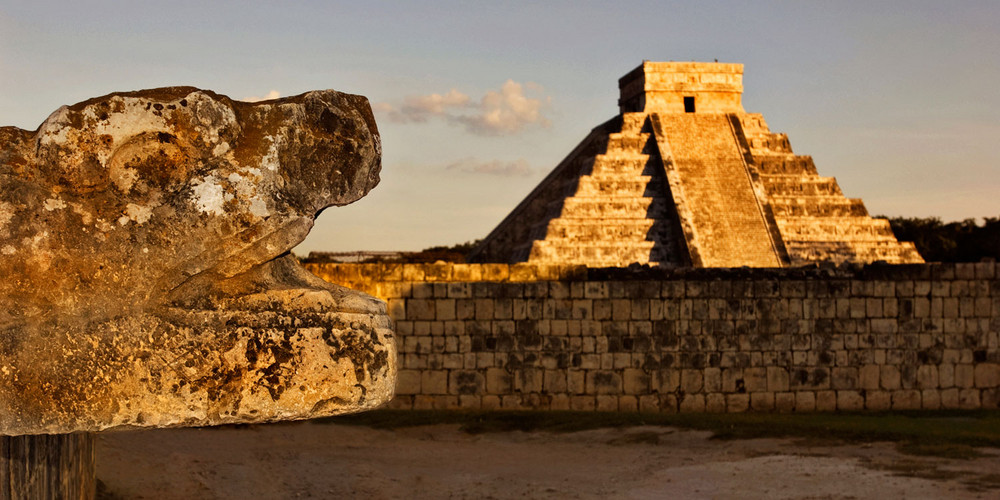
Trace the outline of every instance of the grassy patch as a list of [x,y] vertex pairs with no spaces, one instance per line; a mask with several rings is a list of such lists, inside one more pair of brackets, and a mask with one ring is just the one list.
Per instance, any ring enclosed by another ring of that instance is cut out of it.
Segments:
[[668,426],[710,431],[715,439],[748,439],[770,437],[790,437],[814,440],[851,443],[885,441],[898,443],[902,452],[918,455],[942,456],[948,458],[973,458],[980,455],[976,447],[1000,447],[1000,413],[985,411],[854,413],[775,414],[752,413],[734,414],[657,414],[545,411],[451,411],[381,410],[359,414],[330,418],[327,422],[387,429],[434,424],[453,424],[470,433],[522,431],[527,432],[572,432],[602,428],[617,428],[642,425]]

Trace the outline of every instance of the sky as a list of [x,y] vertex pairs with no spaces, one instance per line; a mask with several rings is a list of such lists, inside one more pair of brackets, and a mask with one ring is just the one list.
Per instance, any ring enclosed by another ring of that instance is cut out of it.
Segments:
[[1000,215],[1000,1],[830,1],[566,2],[192,1],[89,1],[63,2],[0,0],[0,124],[33,130],[56,108],[110,92],[189,84],[240,99],[270,98],[329,88],[369,97],[384,144],[381,183],[367,196],[351,205],[326,209],[297,251],[414,250],[475,240],[488,234],[592,128],[617,115],[618,78],[644,61],[718,61],[744,64],[744,109],[763,114],[772,131],[788,133],[794,152],[813,156],[821,175],[836,177],[846,196],[862,198],[873,215],[939,217],[946,221]]

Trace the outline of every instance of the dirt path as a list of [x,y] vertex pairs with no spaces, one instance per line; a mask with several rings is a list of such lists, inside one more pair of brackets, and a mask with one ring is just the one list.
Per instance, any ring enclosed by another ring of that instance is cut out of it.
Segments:
[[1000,450],[987,450],[988,457],[960,460],[901,455],[888,442],[856,446],[811,445],[784,439],[728,441],[711,440],[708,433],[659,427],[597,430],[565,434],[512,432],[468,435],[453,425],[428,426],[387,431],[358,427],[309,422],[232,428],[184,429],[112,433],[99,436],[98,477],[117,498],[171,499],[322,498],[763,498],[775,499],[918,498],[997,498],[1000,494]]

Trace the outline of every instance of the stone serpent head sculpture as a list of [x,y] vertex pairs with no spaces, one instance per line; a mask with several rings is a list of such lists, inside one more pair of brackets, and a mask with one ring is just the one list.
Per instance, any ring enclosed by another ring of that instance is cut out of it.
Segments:
[[315,91],[293,97],[257,103],[240,102],[188,86],[110,94],[57,110],[35,132],[2,126],[0,136],[0,434],[60,433],[140,426],[156,427],[268,421],[328,415],[373,407],[391,399],[395,376],[395,346],[383,303],[372,297],[324,282],[302,269],[288,251],[305,237],[321,209],[358,200],[377,184],[382,152],[378,132],[366,98],[332,91]]

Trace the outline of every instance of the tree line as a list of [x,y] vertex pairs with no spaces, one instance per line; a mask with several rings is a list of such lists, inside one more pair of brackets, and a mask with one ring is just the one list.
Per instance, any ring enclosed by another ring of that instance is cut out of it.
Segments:
[[1000,260],[1000,217],[985,217],[981,225],[973,219],[944,223],[937,217],[922,218],[916,217],[893,217],[888,219],[898,241],[911,241],[924,259],[929,262],[977,262],[991,259],[995,261]]

